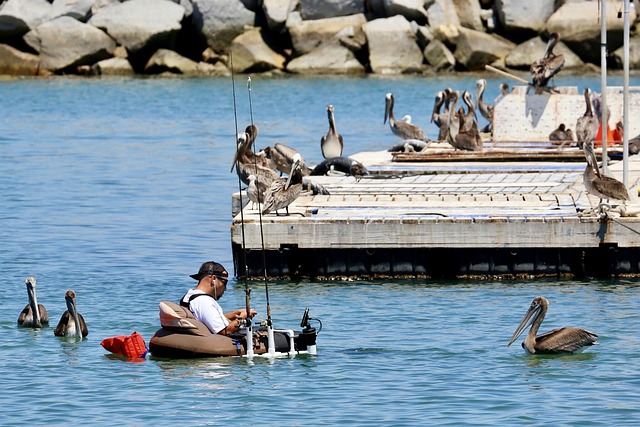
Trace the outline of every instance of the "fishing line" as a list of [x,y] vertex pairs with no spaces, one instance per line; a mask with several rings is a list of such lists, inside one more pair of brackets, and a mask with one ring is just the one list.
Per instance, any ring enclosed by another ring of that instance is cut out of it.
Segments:
[[[269,326],[272,325],[268,283],[266,260],[266,253],[265,248],[263,227],[262,210],[261,204],[259,204],[260,208],[258,210],[262,255],[263,271],[263,275],[265,286],[265,295],[266,301],[267,321]],[[251,78],[250,75],[247,79],[248,100],[249,104],[251,125],[254,125],[253,118],[252,99]],[[256,184],[259,193],[257,167],[257,155],[254,155],[254,169],[256,172]],[[263,194],[263,204],[264,202],[264,196],[267,194]],[[254,142],[254,151],[255,149],[255,140]]]
[[[245,287],[245,302],[246,304],[247,322],[250,322],[249,318],[250,310],[250,305],[249,301],[250,291],[247,280],[248,272],[248,266],[246,252],[245,225],[244,216],[242,190],[242,183],[240,178],[239,163],[240,159],[236,156],[236,170],[238,177],[240,208],[241,225],[242,247],[242,261],[244,265],[245,273],[245,277],[244,281]],[[238,127],[237,110],[235,86],[235,82],[232,49],[229,52],[229,60],[232,82],[233,104],[235,128],[236,154],[239,149],[239,142],[237,137],[238,133]],[[238,270],[236,266],[236,275]]]

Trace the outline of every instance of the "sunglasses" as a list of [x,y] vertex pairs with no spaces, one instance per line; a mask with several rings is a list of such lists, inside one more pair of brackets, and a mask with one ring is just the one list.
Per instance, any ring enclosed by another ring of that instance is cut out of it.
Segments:
[[211,275],[214,276],[220,280],[221,280],[224,286],[226,286],[228,282],[229,279],[227,277],[223,277],[223,276],[216,274]]

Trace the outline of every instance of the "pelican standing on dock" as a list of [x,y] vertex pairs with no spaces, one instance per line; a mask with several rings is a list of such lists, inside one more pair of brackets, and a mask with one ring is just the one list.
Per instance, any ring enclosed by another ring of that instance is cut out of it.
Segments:
[[308,175],[310,171],[306,164],[301,154],[295,149],[283,144],[277,143],[272,147],[266,147],[260,151],[264,152],[265,156],[272,161],[276,168],[281,174],[286,173],[288,174],[291,169],[291,165],[293,164],[293,158],[295,154],[299,154],[301,159],[300,164],[300,168],[303,175]]
[[574,327],[567,327],[556,329],[537,335],[539,328],[543,321],[547,312],[549,303],[544,297],[539,296],[534,298],[523,320],[517,328],[508,344],[509,347],[522,333],[530,324],[531,327],[522,346],[529,354],[568,354],[579,353],[590,346],[598,344],[597,340],[598,336],[595,334],[586,330]]
[[629,201],[630,197],[626,188],[623,183],[611,177],[605,176],[600,172],[594,150],[591,142],[584,142],[583,149],[587,161],[587,165],[583,173],[583,183],[588,193],[600,198],[600,204],[605,199],[613,199],[625,201]]
[[473,98],[470,92],[465,90],[462,94],[462,98],[463,102],[467,107],[467,112],[463,114],[465,119],[464,124],[464,128],[460,128],[460,130],[470,130],[474,123],[477,128],[478,121],[476,111],[474,105]]
[[584,144],[588,142],[591,143],[596,137],[599,125],[599,119],[594,114],[592,104],[592,92],[588,87],[584,89],[584,94],[586,109],[582,117],[578,118],[576,125],[576,135],[579,147],[582,148]]
[[455,143],[454,147],[457,149],[469,151],[482,151],[483,146],[483,142],[481,138],[475,121],[472,121],[470,127],[466,128],[465,122],[466,118],[462,108],[457,111],[457,116],[459,129],[458,133],[454,136]]
[[273,181],[265,193],[262,215],[275,211],[278,216],[278,209],[286,208],[286,215],[289,215],[288,207],[300,194],[302,190],[302,174],[299,167],[301,160],[301,156],[297,153],[294,157],[290,173],[287,178],[282,177]]
[[70,337],[83,338],[87,336],[89,332],[85,321],[82,315],[78,313],[76,306],[76,293],[72,290],[68,290],[65,294],[65,298],[67,309],[63,314],[57,326],[54,331],[54,336],[65,337]]
[[565,124],[561,123],[558,128],[553,131],[549,134],[549,141],[560,146],[558,147],[561,148],[568,143],[574,142],[574,136],[573,132],[570,128],[566,128]]
[[543,57],[533,62],[530,67],[530,71],[532,76],[532,85],[538,93],[542,92],[542,89],[546,87],[550,79],[551,79],[561,70],[565,62],[564,54],[554,54],[553,50],[560,39],[559,33],[552,33],[549,38]]
[[253,125],[249,125],[244,132],[239,133],[237,136],[238,145],[231,170],[235,167],[240,179],[244,184],[249,185],[248,177],[253,174],[256,178],[255,183],[259,192],[263,194],[272,182],[279,177],[277,172],[274,170],[275,166],[272,161],[265,156],[255,154],[251,148],[257,136],[258,130],[257,126]]
[[457,135],[460,129],[458,120],[453,120],[452,116],[457,113],[455,111],[457,105],[459,93],[457,90],[450,93],[448,106],[449,112],[446,127],[446,141],[453,147],[457,149],[455,138]]
[[483,95],[485,91],[486,87],[486,79],[478,79],[476,82],[476,108],[480,113],[488,122],[488,124],[484,130],[487,132],[491,131],[493,120],[493,114],[494,106],[485,102],[483,99]]
[[325,159],[342,156],[343,148],[343,137],[337,131],[335,122],[334,109],[333,105],[329,104],[327,107],[327,111],[329,124],[329,129],[326,135],[321,138],[321,150],[322,154]]
[[27,290],[29,302],[24,308],[20,314],[17,321],[18,326],[22,327],[39,328],[49,326],[49,317],[46,309],[42,304],[38,304],[36,293],[36,279],[31,276],[26,278],[25,282]]
[[409,121],[396,121],[393,114],[394,96],[392,93],[387,93],[385,98],[386,102],[384,119],[383,123],[386,123],[388,118],[392,132],[399,137],[403,139],[417,139],[425,142],[429,142],[428,138],[420,128]]

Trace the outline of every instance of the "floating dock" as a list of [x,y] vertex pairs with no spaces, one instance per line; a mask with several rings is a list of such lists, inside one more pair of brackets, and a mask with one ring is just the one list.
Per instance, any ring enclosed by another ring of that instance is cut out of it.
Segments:
[[[494,133],[502,132],[500,139],[485,145],[482,153],[455,152],[448,144],[436,143],[422,153],[370,152],[351,156],[364,164],[372,175],[357,179],[350,176],[311,177],[329,190],[330,195],[302,194],[289,208],[290,216],[262,215],[249,204],[246,195],[234,194],[231,238],[236,274],[239,278],[309,278],[314,279],[419,278],[526,277],[549,276],[603,277],[640,275],[640,206],[638,202],[638,186],[640,178],[640,160],[637,155],[629,158],[628,187],[632,200],[622,207],[614,207],[605,215],[583,213],[597,207],[600,200],[586,193],[582,180],[586,162],[583,152],[575,147],[560,149],[546,141],[525,142],[508,139],[504,129],[494,124]],[[521,95],[519,107],[512,100],[503,114],[511,115],[515,108],[522,108],[531,119],[514,131],[528,135],[550,133],[546,128],[559,124],[546,119],[548,107],[557,116],[562,103],[575,103],[581,96],[573,93],[555,101],[552,95]],[[622,181],[622,161],[611,161],[608,174]],[[616,148],[609,147],[608,156],[616,155]]]

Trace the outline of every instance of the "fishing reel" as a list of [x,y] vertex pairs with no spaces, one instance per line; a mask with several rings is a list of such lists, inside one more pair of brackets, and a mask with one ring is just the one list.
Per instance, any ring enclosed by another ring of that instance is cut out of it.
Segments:
[[[316,334],[320,332],[322,328],[322,323],[320,319],[314,318],[309,316],[309,308],[306,308],[304,312],[300,323],[300,327],[303,328],[302,332],[305,333],[316,333]],[[315,328],[312,327],[309,322],[311,320],[315,321],[319,323],[319,330],[316,332]]]

